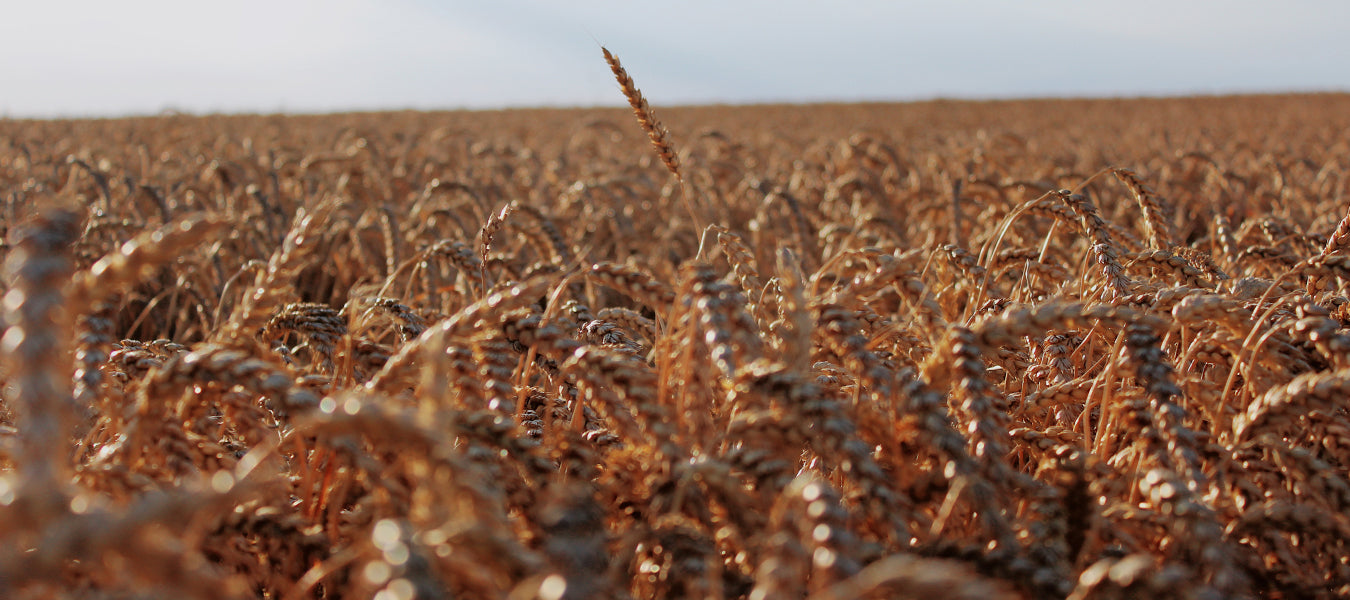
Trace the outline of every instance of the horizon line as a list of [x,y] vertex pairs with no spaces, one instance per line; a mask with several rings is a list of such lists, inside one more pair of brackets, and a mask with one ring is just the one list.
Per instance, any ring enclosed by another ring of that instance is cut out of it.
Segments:
[[[1228,90],[1222,91],[1056,94],[996,95],[962,94],[937,94],[909,97],[774,99],[742,101],[700,101],[665,104],[653,103],[653,107],[665,110],[722,107],[763,107],[844,105],[917,104],[940,102],[974,103],[1074,101],[1113,101],[1248,98],[1294,96],[1325,96],[1350,95],[1350,88],[1294,88],[1282,90]],[[284,109],[183,109],[169,105],[152,112],[36,114],[14,114],[0,107],[0,121],[86,121],[175,117],[316,116],[418,112],[425,113],[464,113],[544,110],[577,111],[629,108],[621,97],[612,103],[589,104],[560,102],[556,103],[507,103],[497,106],[361,106],[292,110]]]

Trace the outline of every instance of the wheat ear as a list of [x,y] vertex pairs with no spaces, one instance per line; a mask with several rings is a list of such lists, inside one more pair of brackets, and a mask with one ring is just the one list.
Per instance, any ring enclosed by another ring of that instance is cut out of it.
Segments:
[[679,179],[683,180],[678,157],[670,140],[669,132],[656,117],[650,106],[616,56],[602,46],[603,54],[633,111],[640,125],[649,138],[660,159],[667,169]]

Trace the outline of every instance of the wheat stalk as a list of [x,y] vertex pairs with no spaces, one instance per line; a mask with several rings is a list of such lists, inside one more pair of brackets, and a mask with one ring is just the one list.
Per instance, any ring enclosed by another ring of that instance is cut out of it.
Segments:
[[679,179],[683,179],[680,169],[679,159],[670,140],[670,134],[656,117],[648,102],[636,86],[632,78],[623,67],[618,58],[607,49],[602,47],[603,55],[622,91],[629,103],[639,124],[648,137],[659,158],[668,170]]

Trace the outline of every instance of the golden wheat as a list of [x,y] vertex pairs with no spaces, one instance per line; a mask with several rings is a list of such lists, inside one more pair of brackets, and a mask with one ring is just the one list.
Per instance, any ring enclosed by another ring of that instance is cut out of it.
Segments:
[[678,149],[616,57],[603,52],[640,124],[620,110],[185,117],[88,121],[0,121],[0,256],[5,260],[0,357],[0,598],[834,598],[1335,598],[1350,594],[1350,411],[1350,261],[1345,258],[1346,143],[1325,133],[1350,129],[1350,96],[680,108],[662,112],[687,144]]

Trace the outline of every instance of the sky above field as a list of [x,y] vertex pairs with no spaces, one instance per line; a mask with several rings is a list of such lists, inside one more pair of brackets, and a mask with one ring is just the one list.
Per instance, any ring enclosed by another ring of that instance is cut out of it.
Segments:
[[0,32],[0,117],[105,116],[162,112],[320,112],[344,110],[618,105],[623,102],[600,54],[601,43],[618,55],[653,104],[786,102],[1064,96],[1125,96],[1297,91],[1350,91],[1350,3],[1343,0],[1202,0],[1185,2],[1138,0],[1127,4],[1057,0],[951,0],[942,2],[778,0],[642,2],[480,0],[471,2],[419,0],[290,0],[211,2],[135,0],[30,2],[7,5]]

